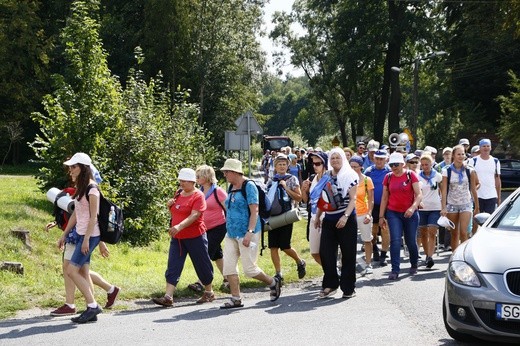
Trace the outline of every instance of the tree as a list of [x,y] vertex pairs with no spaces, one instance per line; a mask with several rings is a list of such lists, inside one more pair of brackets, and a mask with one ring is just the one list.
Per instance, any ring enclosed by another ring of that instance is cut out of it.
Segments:
[[511,90],[509,95],[498,96],[498,100],[503,115],[500,121],[499,133],[501,137],[509,142],[513,146],[520,149],[520,138],[518,135],[518,130],[520,127],[520,80],[514,72],[510,71],[509,73],[510,79],[510,83],[509,85]]

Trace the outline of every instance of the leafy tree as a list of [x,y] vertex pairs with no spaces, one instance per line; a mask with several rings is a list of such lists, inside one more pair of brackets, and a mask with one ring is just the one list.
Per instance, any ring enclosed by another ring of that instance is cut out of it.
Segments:
[[520,138],[518,135],[518,130],[520,127],[520,80],[514,72],[510,71],[509,73],[510,79],[510,86],[511,90],[509,95],[498,96],[498,100],[503,115],[500,122],[499,133],[502,138],[510,142],[515,148],[520,148]]

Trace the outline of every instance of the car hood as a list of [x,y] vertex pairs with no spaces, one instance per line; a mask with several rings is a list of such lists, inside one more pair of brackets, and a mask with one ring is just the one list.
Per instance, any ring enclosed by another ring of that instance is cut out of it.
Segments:
[[480,272],[487,272],[502,273],[511,268],[520,268],[520,231],[508,231],[493,229],[483,229],[481,228],[475,236],[471,238],[466,247],[464,253],[465,261],[472,265],[476,269]]

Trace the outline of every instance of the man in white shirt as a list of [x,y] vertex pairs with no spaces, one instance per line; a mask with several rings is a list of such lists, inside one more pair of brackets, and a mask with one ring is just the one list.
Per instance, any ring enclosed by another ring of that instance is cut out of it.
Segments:
[[492,213],[501,202],[501,194],[500,163],[498,159],[490,155],[491,149],[491,141],[488,139],[483,139],[479,141],[480,155],[469,159],[470,163],[475,169],[479,179],[480,185],[479,189],[477,191],[480,210],[482,212]]

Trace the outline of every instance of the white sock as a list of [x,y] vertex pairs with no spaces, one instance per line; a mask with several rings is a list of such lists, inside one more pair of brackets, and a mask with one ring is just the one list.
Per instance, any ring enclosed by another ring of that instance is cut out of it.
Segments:
[[67,305],[67,306],[73,309],[75,308],[75,304],[64,303]]
[[271,288],[275,287],[276,283],[276,280],[273,276],[273,280],[271,285],[268,286]]
[[112,294],[114,292],[115,288],[115,287],[113,284],[107,292],[108,294]]
[[239,297],[232,296],[231,299],[234,301],[241,300],[241,299],[240,295]]
[[172,297],[170,295],[166,294],[165,293],[164,297],[170,299],[171,301]]
[[92,302],[94,303],[87,304],[87,307],[92,308],[96,308],[98,305],[96,301]]

